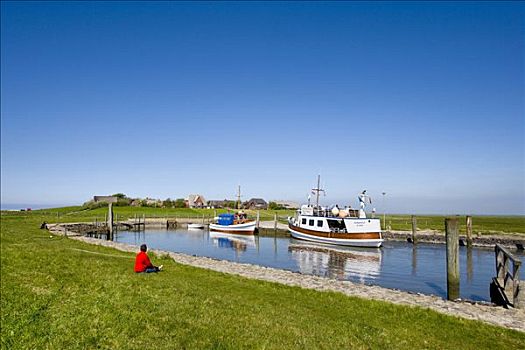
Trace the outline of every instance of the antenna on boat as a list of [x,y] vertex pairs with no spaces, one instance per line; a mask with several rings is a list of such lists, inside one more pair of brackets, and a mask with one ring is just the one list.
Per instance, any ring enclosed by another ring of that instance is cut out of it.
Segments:
[[315,194],[316,194],[316,208],[319,207],[319,196],[320,192],[323,192],[324,194],[324,189],[321,189],[320,186],[320,175],[318,175],[318,177],[317,188],[312,189],[312,193]]
[[238,202],[237,207],[237,209],[241,209],[241,187],[242,186],[238,185],[237,202]]

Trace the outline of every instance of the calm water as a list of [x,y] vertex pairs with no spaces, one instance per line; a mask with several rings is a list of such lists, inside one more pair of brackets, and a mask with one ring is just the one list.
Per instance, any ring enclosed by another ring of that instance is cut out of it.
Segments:
[[[446,297],[446,256],[445,245],[419,244],[415,246],[402,242],[386,242],[382,248],[355,248],[331,246],[305,242],[291,238],[258,236],[244,237],[219,234],[202,230],[189,230],[184,229],[170,230],[163,229],[159,230],[148,229],[144,232],[135,232],[127,231],[116,233],[115,241],[138,245],[145,243],[152,249],[158,249],[237,262],[254,264],[315,275],[409,291]],[[474,248],[470,251],[460,246],[460,269],[461,279],[460,292],[461,298],[479,301],[490,301],[489,286],[491,279],[495,274],[495,261],[493,249]],[[524,254],[513,251],[521,260],[525,260]]]

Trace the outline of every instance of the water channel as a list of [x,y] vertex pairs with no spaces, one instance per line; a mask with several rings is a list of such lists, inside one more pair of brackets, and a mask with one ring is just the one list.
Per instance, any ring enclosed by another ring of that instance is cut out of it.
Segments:
[[[285,237],[261,236],[242,237],[199,230],[175,229],[149,229],[145,231],[120,231],[115,236],[115,241],[137,245],[146,243],[150,249],[159,249],[186,254],[258,265],[343,280],[419,293],[436,295],[446,298],[446,253],[444,244],[421,244],[413,245],[405,242],[385,241],[383,248],[356,248],[332,246],[306,242]],[[491,279],[495,274],[495,265],[494,250],[490,248],[472,248],[460,247],[460,298],[478,301],[490,301],[489,286]],[[525,256],[523,252],[513,251],[515,255],[524,262]]]

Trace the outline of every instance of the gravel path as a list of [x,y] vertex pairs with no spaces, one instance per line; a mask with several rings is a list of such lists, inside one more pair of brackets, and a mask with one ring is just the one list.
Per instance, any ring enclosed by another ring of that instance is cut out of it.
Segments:
[[[217,260],[205,257],[199,257],[159,250],[149,251],[158,255],[168,255],[175,261],[179,263],[249,278],[322,291],[333,291],[342,293],[346,295],[369,299],[384,301],[402,305],[406,305],[431,309],[444,314],[481,321],[491,324],[525,332],[525,310],[509,309],[481,303],[459,302],[448,301],[436,296],[410,293],[376,286],[369,286],[346,281],[342,281],[271,268],[248,264],[243,264],[222,260]],[[128,252],[137,252],[139,247],[127,244],[79,236],[70,238],[91,244],[105,246]]]

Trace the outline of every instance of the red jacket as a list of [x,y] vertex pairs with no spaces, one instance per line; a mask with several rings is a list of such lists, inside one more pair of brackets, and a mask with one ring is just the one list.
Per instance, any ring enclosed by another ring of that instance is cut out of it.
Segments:
[[135,264],[134,271],[137,272],[143,272],[149,267],[153,267],[153,266],[147,254],[145,254],[147,253],[142,251],[137,254]]

